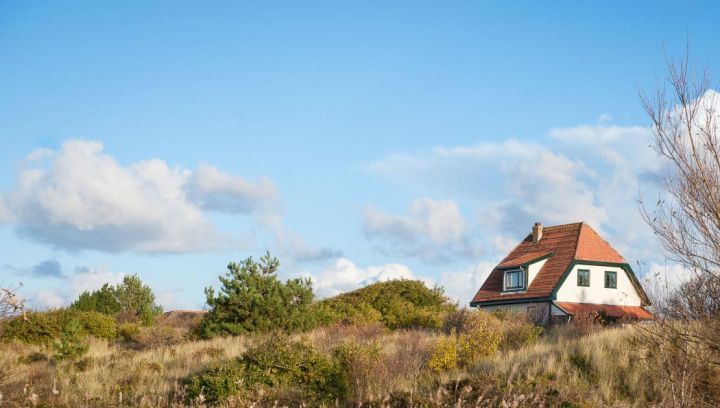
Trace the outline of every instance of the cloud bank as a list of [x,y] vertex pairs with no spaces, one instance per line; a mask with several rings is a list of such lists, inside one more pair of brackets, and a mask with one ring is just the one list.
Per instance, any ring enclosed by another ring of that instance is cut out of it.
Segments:
[[468,232],[467,223],[461,214],[457,204],[452,200],[436,200],[429,198],[423,198],[412,201],[407,215],[398,215],[388,214],[373,205],[369,205],[365,208],[363,229],[367,238],[371,240],[377,249],[388,255],[411,257],[419,257],[428,261],[445,261],[454,257],[470,257],[479,255],[478,247],[472,244]]
[[267,177],[254,182],[225,173],[209,165],[202,165],[195,171],[169,166],[166,162],[157,159],[141,161],[124,166],[103,151],[103,144],[93,141],[71,140],[64,143],[58,150],[40,149],[28,155],[24,168],[19,172],[15,188],[0,199],[0,218],[11,223],[22,236],[60,248],[70,250],[89,249],[112,252],[131,251],[153,253],[199,251],[219,248],[229,241],[207,219],[205,210],[252,216],[267,216],[276,205],[277,193],[273,184]]
[[[653,260],[659,254],[656,241],[640,218],[636,202],[641,192],[649,196],[658,192],[657,176],[661,170],[661,162],[650,147],[650,128],[614,126],[603,124],[551,129],[542,143],[512,139],[468,145],[441,147],[426,151],[400,153],[387,156],[368,165],[367,170],[392,183],[417,191],[425,197],[450,196],[466,210],[465,214],[455,214],[447,219],[448,237],[457,237],[458,224],[452,220],[467,219],[464,230],[478,232],[477,242],[483,243],[487,256],[476,260],[499,260],[529,231],[532,224],[537,221],[550,225],[584,221],[594,226],[629,259]],[[406,218],[390,219],[378,208],[366,216],[366,232],[371,241],[379,234],[409,241],[431,235],[411,221],[417,217],[411,210]],[[435,248],[441,248],[444,242],[426,239]]]

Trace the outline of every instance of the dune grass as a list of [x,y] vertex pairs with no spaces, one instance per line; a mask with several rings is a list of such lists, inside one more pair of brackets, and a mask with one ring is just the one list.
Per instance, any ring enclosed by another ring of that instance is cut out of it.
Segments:
[[[343,344],[352,346],[354,350],[375,350],[377,355],[371,358],[364,354],[355,354],[348,369],[352,371],[348,406],[536,406],[640,407],[650,405],[661,399],[660,391],[638,362],[639,356],[629,345],[632,327],[621,327],[597,330],[587,335],[564,333],[562,328],[544,335],[538,341],[517,349],[503,350],[470,366],[438,373],[428,369],[427,364],[439,335],[435,332],[419,330],[389,330],[379,325],[327,327],[292,337],[296,340],[307,341],[321,352],[329,354]],[[0,344],[0,387],[3,406],[135,406],[164,407],[185,405],[183,380],[213,362],[227,360],[240,355],[261,336],[239,336],[187,341],[178,344],[138,350],[103,340],[90,340],[88,353],[79,360],[71,362],[55,362],[47,358],[49,350],[43,347],[17,343]],[[252,406],[252,397],[230,402],[240,406]]]

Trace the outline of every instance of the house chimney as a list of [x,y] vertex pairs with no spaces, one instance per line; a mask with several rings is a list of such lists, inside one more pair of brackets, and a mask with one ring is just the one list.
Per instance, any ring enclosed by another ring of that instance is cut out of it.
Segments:
[[533,243],[536,244],[539,242],[542,236],[543,228],[542,224],[538,222],[536,222],[533,227],[532,230]]

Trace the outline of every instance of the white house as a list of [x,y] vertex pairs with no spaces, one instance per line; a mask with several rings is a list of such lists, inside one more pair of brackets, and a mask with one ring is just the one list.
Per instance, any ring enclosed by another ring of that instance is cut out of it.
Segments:
[[522,241],[495,267],[469,305],[490,311],[502,308],[530,314],[544,323],[571,320],[573,315],[602,312],[612,319],[653,319],[652,314],[644,308],[649,305],[649,300],[629,264],[603,239],[587,224],[581,222],[544,228],[539,222],[534,225],[530,234]]

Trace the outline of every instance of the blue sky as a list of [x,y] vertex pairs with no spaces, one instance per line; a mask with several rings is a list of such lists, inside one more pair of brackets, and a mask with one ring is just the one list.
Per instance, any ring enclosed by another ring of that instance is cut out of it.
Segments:
[[494,264],[539,220],[547,225],[584,220],[591,223],[643,273],[667,268],[654,240],[640,220],[636,200],[640,192],[653,197],[661,164],[649,148],[648,122],[639,102],[638,90],[652,89],[664,74],[665,58],[682,56],[689,41],[694,63],[718,72],[716,4],[697,2],[598,3],[370,2],[345,3],[331,2],[56,2],[0,1],[0,282],[7,285],[23,282],[22,294],[36,307],[58,306],[71,300],[78,292],[135,272],[151,285],[166,308],[198,308],[203,306],[202,287],[216,282],[228,262],[270,250],[281,258],[283,277],[312,276],[322,296],[380,279],[411,276],[445,286],[449,294],[466,303]]

